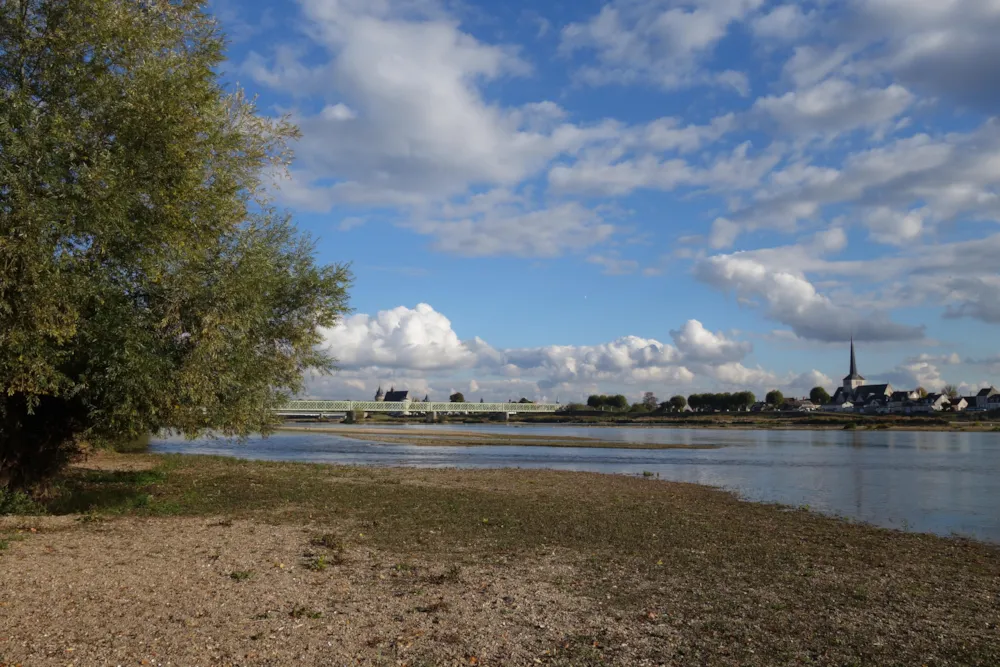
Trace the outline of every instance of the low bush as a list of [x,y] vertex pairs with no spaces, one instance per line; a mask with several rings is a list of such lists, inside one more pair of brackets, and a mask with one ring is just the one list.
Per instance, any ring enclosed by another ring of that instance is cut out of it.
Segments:
[[17,491],[4,487],[0,487],[0,516],[5,515],[35,515],[44,513],[43,508],[39,505],[27,494],[21,491]]

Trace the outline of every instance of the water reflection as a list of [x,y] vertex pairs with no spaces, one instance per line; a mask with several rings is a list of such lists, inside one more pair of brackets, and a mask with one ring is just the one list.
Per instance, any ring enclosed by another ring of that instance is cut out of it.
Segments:
[[[711,485],[732,490],[749,499],[807,506],[816,510],[891,527],[946,534],[954,532],[1000,543],[1000,435],[992,433],[958,433],[919,431],[792,431],[587,427],[514,427],[463,424],[456,430],[516,430],[522,434],[582,436],[611,441],[722,445],[716,449],[682,450],[642,450],[505,446],[452,447],[370,444],[325,433],[282,433],[240,444],[225,440],[186,441],[180,438],[155,438],[151,444],[151,451],[214,454],[266,460],[289,460],[364,465],[485,468],[514,467],[638,474],[650,470],[665,479]],[[421,426],[407,426],[419,432]]]

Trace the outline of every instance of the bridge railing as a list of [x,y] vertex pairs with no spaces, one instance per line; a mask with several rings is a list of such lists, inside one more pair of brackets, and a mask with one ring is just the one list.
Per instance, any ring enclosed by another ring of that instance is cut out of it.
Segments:
[[378,412],[427,413],[432,412],[502,413],[548,413],[557,411],[561,406],[557,404],[528,403],[415,402],[355,401],[294,400],[288,402],[274,412],[284,415],[332,413],[353,411]]

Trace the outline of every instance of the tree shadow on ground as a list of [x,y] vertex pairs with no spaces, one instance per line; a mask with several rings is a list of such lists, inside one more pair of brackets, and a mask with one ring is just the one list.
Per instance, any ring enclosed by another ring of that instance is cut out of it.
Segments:
[[157,484],[166,480],[166,473],[157,470],[133,471],[113,471],[75,470],[64,476],[45,505],[47,511],[53,515],[92,513],[120,513],[147,507],[152,498],[151,493]]

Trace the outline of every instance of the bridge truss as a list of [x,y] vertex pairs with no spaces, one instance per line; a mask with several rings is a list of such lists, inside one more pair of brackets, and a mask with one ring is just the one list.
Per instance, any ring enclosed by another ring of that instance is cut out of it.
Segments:
[[288,402],[274,412],[283,416],[309,416],[356,411],[371,412],[390,412],[408,414],[421,414],[442,412],[471,413],[502,413],[506,414],[525,413],[549,413],[557,411],[561,406],[557,404],[525,403],[420,402],[350,401],[294,400]]

